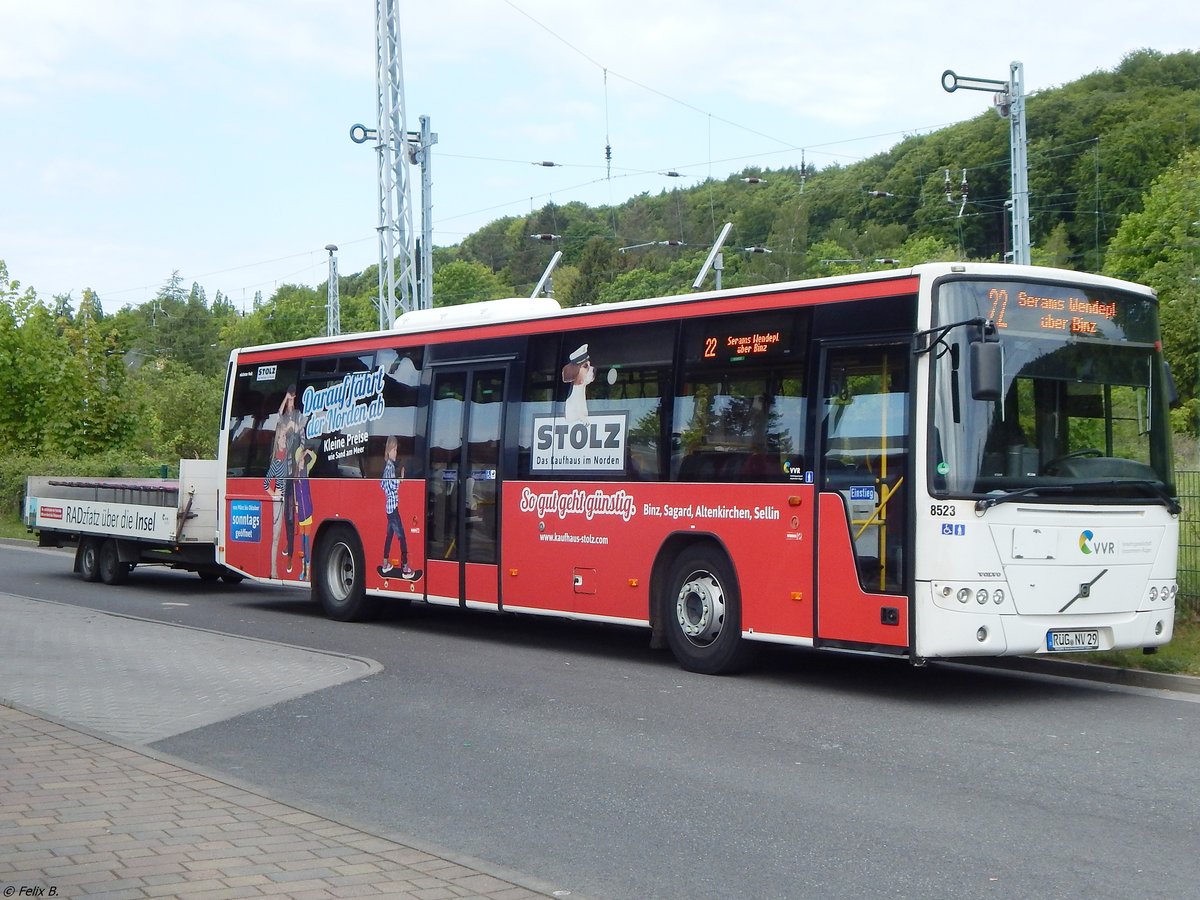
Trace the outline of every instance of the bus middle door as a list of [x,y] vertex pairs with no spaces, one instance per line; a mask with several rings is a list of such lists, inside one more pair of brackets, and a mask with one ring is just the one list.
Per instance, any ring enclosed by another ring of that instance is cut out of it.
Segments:
[[908,565],[909,471],[909,349],[907,343],[853,344],[825,344],[822,354],[822,403],[819,445],[816,638],[820,641],[904,648],[908,643],[908,601],[904,595]]
[[503,366],[440,368],[433,373],[431,389],[427,476],[427,589],[429,601],[494,607],[499,603],[498,528],[502,416],[506,371]]

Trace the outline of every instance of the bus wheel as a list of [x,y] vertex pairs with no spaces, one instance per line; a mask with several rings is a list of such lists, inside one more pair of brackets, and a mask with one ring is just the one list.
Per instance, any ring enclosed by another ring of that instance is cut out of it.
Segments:
[[78,571],[85,582],[96,582],[100,579],[99,558],[99,542],[92,538],[84,538],[80,545],[78,553]]
[[316,560],[313,572],[313,589],[326,615],[337,621],[356,621],[371,618],[377,610],[377,601],[365,594],[365,562],[361,545],[354,531],[346,526],[335,526],[321,540],[316,552]]
[[244,580],[244,576],[238,573],[232,572],[224,572],[220,577],[223,582],[230,585],[235,585],[239,584]]
[[101,544],[98,561],[99,578],[105,585],[118,585],[124,583],[131,568],[129,564],[120,560],[117,542],[112,539],[107,539]]
[[663,613],[669,646],[680,665],[690,671],[706,674],[721,674],[733,671],[745,663],[748,648],[741,635],[740,596],[735,575],[724,554],[712,548],[693,546],[684,551],[673,564],[669,573]]

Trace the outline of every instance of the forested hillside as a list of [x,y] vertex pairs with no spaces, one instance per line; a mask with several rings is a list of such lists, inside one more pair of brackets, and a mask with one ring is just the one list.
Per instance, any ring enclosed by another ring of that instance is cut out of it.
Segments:
[[[1004,207],[1010,188],[1008,123],[990,110],[933,134],[909,136],[884,153],[851,165],[743,171],[693,187],[638,195],[613,208],[550,204],[528,216],[497,219],[453,247],[435,248],[434,301],[439,306],[530,293],[555,249],[565,254],[554,276],[555,295],[565,306],[686,292],[723,223],[734,223],[723,260],[726,287],[950,259],[1003,259],[1010,231]],[[183,456],[212,454],[228,348],[323,333],[325,287],[285,285],[242,315],[218,292],[210,299],[200,284],[187,289],[174,274],[147,302],[105,314],[96,296],[42,298],[8,272],[0,249],[0,442],[0,457],[18,455],[81,457],[107,452],[165,462]],[[1114,71],[1101,71],[1027,98],[1031,227],[1034,263],[1099,272],[1148,283],[1160,291],[1167,354],[1186,405],[1175,413],[1177,430],[1195,434],[1198,412],[1196,361],[1200,308],[1200,53],[1161,54],[1147,50],[1131,54]],[[377,273],[374,267],[339,280],[343,332],[374,328]],[[536,234],[557,235],[554,241],[530,240]]]

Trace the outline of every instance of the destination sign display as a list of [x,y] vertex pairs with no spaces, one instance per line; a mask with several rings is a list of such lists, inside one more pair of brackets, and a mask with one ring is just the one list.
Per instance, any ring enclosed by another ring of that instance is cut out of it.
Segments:
[[781,341],[781,332],[776,331],[713,335],[706,335],[703,339],[703,351],[702,355],[704,359],[727,359],[734,357],[764,356],[779,348]]
[[1031,334],[1049,334],[1086,338],[1109,339],[1120,337],[1121,329],[1114,324],[1119,307],[1115,301],[1107,302],[1072,293],[1057,293],[1031,286],[1028,290],[1006,287],[989,287],[986,295],[989,308],[987,317],[992,319],[998,329]]
[[693,320],[685,329],[688,361],[704,365],[766,361],[791,356],[794,347],[796,327],[795,316],[791,313],[771,312]]
[[946,280],[936,286],[934,300],[938,322],[951,323],[976,318],[991,319],[998,335],[1027,336],[1066,343],[1089,342],[1153,345],[1158,337],[1158,304],[1152,294],[1100,285],[1068,284],[1049,281],[964,278],[960,280]]

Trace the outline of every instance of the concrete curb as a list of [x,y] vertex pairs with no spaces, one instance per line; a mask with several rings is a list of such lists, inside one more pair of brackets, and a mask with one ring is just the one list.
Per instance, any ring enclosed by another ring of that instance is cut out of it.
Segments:
[[1200,694],[1200,678],[1191,676],[1099,665],[1082,661],[1033,657],[1012,657],[995,659],[959,660],[964,664],[1116,685]]

